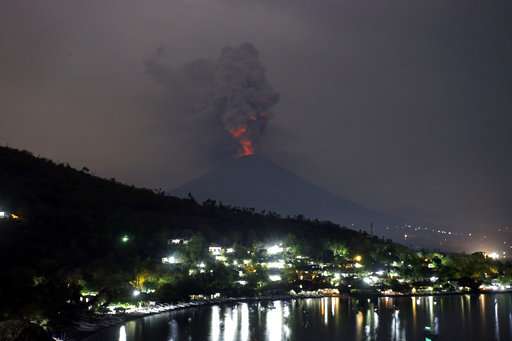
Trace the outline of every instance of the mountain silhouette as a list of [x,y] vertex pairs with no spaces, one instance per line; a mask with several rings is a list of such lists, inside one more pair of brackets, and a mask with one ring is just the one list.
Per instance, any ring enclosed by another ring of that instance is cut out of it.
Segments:
[[170,194],[185,198],[190,193],[196,200],[201,201],[212,199],[230,205],[253,208],[259,210],[273,211],[282,215],[302,215],[310,219],[328,220],[348,227],[368,229],[372,223],[380,227],[386,224],[394,223],[394,219],[383,214],[373,211],[351,201],[340,197],[320,187],[315,185],[266,159],[258,156],[251,156],[227,160],[207,173],[171,191]]

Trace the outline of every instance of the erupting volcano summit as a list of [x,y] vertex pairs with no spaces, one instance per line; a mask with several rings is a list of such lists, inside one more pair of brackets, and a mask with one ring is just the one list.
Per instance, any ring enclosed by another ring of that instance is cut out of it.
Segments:
[[251,44],[245,43],[237,47],[224,47],[218,60],[214,61],[201,59],[189,63],[178,69],[171,68],[162,62],[163,54],[163,49],[158,49],[156,57],[146,63],[147,72],[156,80],[167,88],[171,96],[183,106],[180,110],[200,117],[204,115],[213,116],[220,119],[224,130],[236,141],[237,156],[246,156],[253,155],[259,140],[264,132],[269,120],[272,116],[271,110],[279,101],[279,95],[272,87],[267,79],[265,69],[260,61],[259,51]]
[[239,144],[239,156],[246,156],[254,154],[255,145],[265,129],[270,117],[270,110],[279,100],[279,95],[275,92],[266,79],[265,70],[259,59],[259,54],[255,47],[247,43],[235,48],[224,48],[215,71],[214,101],[225,128]]

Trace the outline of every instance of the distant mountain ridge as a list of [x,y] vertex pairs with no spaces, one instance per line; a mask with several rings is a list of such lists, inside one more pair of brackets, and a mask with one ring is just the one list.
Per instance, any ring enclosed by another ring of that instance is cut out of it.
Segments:
[[258,156],[250,156],[226,161],[206,174],[170,191],[170,194],[185,198],[189,193],[198,200],[203,201],[209,199],[221,201],[226,204],[254,208],[258,210],[270,210],[285,215],[296,215],[301,214],[309,218],[323,220],[329,220],[348,227],[369,228],[371,223],[379,226],[396,222],[393,218],[366,208],[351,201],[337,196],[276,165],[269,160]]

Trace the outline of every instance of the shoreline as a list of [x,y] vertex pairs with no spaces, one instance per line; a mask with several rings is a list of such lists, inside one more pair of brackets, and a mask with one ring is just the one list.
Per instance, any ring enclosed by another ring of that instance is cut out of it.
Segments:
[[197,308],[231,303],[236,304],[250,302],[287,301],[305,299],[317,299],[333,297],[344,298],[356,298],[360,297],[376,299],[381,298],[419,297],[432,296],[480,295],[481,294],[511,294],[512,290],[507,290],[503,291],[467,292],[422,293],[410,294],[364,294],[356,295],[350,294],[328,295],[313,294],[301,295],[278,295],[254,297],[233,297],[193,301],[175,304],[159,304],[157,309],[153,311],[147,311],[133,312],[117,314],[94,314],[95,323],[91,323],[85,320],[75,322],[74,326],[69,329],[69,336],[64,334],[65,338],[54,338],[58,341],[83,341],[97,333],[105,329],[121,325],[127,322],[154,315],[170,313],[176,311],[182,311],[186,309]]
[[317,299],[325,297],[342,297],[342,295],[335,296],[317,295],[280,295],[253,297],[235,297],[221,298],[187,302],[175,304],[159,304],[160,308],[154,311],[142,312],[144,311],[115,314],[95,314],[94,317],[98,319],[95,323],[91,323],[85,320],[75,322],[75,327],[71,327],[69,331],[69,335],[64,334],[66,338],[55,338],[59,341],[82,341],[102,330],[120,325],[130,321],[145,317],[185,310],[186,309],[197,308],[231,303],[235,304],[247,302],[263,302],[280,300],[285,301],[296,299],[309,299],[313,298]]
[[414,297],[437,296],[446,296],[465,295],[469,295],[492,294],[501,294],[512,293],[512,289],[508,289],[506,290],[492,290],[472,292],[471,291],[463,292],[459,291],[447,292],[438,292],[426,293],[404,294],[382,294],[374,295],[376,297],[388,297],[392,298],[401,297]]

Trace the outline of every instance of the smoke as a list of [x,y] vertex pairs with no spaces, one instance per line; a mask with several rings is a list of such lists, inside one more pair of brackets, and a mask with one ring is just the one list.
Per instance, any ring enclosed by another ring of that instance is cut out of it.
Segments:
[[238,156],[247,156],[255,153],[255,149],[272,115],[271,110],[279,101],[279,94],[275,92],[266,77],[265,69],[261,63],[258,50],[251,44],[245,43],[237,47],[225,47],[217,61],[201,59],[187,63],[178,68],[168,66],[165,62],[165,52],[163,48],[157,49],[154,57],[146,63],[146,70],[148,74],[165,88],[170,99],[183,114],[194,115],[201,117],[215,117],[236,144]]

